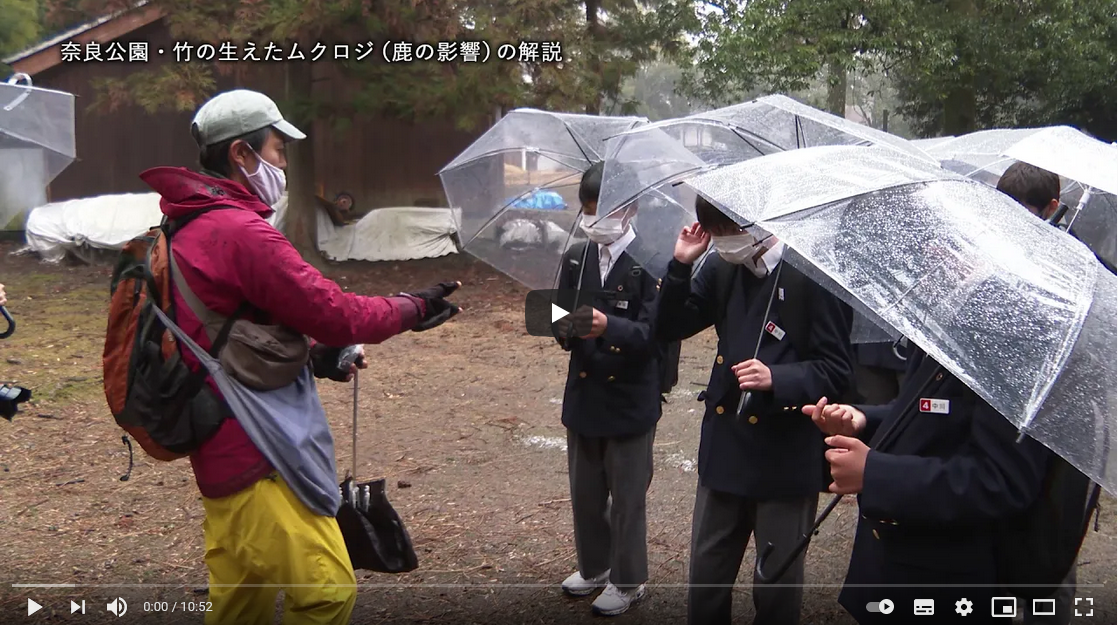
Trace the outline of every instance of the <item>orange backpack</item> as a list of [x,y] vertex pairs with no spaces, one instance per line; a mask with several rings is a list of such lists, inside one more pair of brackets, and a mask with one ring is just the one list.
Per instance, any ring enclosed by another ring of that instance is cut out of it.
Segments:
[[[108,405],[117,423],[136,440],[148,455],[158,460],[171,461],[188,455],[214,434],[224,419],[231,415],[227,406],[205,382],[207,373],[203,367],[194,372],[183,362],[176,340],[151,308],[156,305],[173,320],[174,316],[169,260],[171,236],[200,214],[215,209],[202,209],[180,220],[166,222],[124,245],[112,274],[110,307],[103,358],[104,389]],[[216,338],[210,354],[217,354],[224,344],[234,320],[242,314],[243,305],[226,323]]]

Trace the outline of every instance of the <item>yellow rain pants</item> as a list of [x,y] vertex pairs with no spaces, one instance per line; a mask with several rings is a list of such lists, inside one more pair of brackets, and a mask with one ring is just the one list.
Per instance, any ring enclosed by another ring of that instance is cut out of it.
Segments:
[[203,498],[205,513],[204,530],[212,609],[205,617],[205,625],[269,625],[273,624],[278,590],[285,592],[283,625],[312,624],[342,625],[348,622],[356,600],[356,580],[344,541],[335,518],[313,514],[296,496],[278,475],[272,474],[240,492],[218,499]]

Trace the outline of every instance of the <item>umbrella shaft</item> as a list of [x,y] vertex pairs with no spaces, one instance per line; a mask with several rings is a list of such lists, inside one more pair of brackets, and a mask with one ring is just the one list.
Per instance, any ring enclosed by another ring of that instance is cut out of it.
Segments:
[[[762,344],[773,302],[779,286],[780,273],[784,265],[782,260],[778,265],[774,273],[774,281],[762,320],[762,325],[752,358],[756,359]],[[746,392],[740,397],[735,415],[741,417],[752,396],[752,392]]]
[[357,437],[358,415],[358,373],[355,371],[353,381],[353,416],[352,439],[352,469],[351,476],[356,480],[357,450]]

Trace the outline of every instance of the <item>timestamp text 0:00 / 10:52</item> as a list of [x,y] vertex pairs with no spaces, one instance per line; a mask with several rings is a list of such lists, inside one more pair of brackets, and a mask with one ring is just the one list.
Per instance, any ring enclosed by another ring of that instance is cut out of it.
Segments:
[[145,612],[172,612],[176,611],[193,612],[208,612],[212,611],[212,603],[208,602],[144,602],[143,606]]

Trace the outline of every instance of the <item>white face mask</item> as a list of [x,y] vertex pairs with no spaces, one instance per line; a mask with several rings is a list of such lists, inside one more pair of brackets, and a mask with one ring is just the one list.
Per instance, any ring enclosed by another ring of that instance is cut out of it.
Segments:
[[580,227],[590,240],[600,245],[610,245],[622,237],[626,229],[626,224],[623,218],[617,218],[609,217],[600,219],[597,223],[592,223],[600,218],[596,216],[589,216],[583,215],[581,220]]
[[770,242],[771,235],[758,229],[750,229],[740,234],[725,236],[711,236],[716,251],[727,262],[734,264],[745,265],[756,277],[764,277],[768,272],[767,266],[759,259],[755,261],[754,257]]
[[272,206],[280,200],[286,187],[286,178],[283,170],[269,163],[253,150],[258,160],[258,166],[256,172],[250,174],[243,167],[239,168],[247,178],[252,191],[267,205]]

